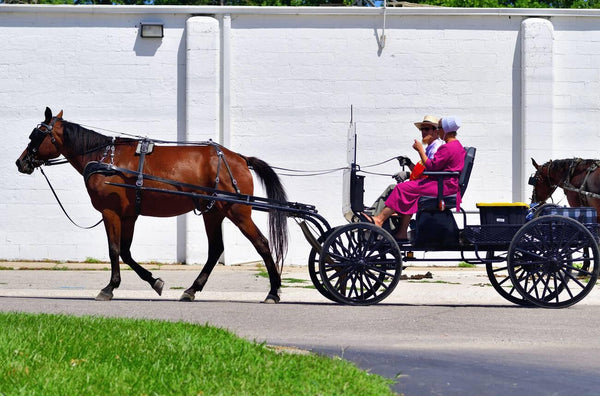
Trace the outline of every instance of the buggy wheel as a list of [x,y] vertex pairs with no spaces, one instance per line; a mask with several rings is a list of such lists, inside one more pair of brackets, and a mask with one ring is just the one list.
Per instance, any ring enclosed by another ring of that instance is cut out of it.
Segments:
[[[319,271],[319,262],[320,256],[319,252],[313,247],[309,253],[308,262],[308,268],[310,277],[313,284],[318,291],[322,295],[328,299],[335,302],[339,302],[327,289],[324,285]],[[326,239],[325,237],[330,234],[329,233],[320,236],[317,241],[322,245],[323,241]]]
[[337,302],[354,305],[367,305],[374,304],[383,300],[394,290],[401,276],[402,266],[401,252],[395,240],[386,230],[369,223],[352,223],[335,229],[323,244],[322,253],[319,259],[319,270],[322,281],[325,287]]
[[[490,283],[501,296],[512,303],[523,306],[531,306],[532,304],[527,300],[523,298],[512,283],[508,270],[508,266],[506,262],[506,257],[504,261],[498,262],[486,262],[486,270]],[[486,258],[490,260],[494,258],[495,251],[487,251]],[[506,252],[502,255],[506,256]]]
[[540,307],[553,308],[561,308],[570,306],[582,300],[591,290],[595,284],[599,273],[599,253],[597,240],[584,225],[569,217],[549,215],[535,218],[521,228],[515,235],[510,245],[507,259],[510,278],[517,291],[528,301]]

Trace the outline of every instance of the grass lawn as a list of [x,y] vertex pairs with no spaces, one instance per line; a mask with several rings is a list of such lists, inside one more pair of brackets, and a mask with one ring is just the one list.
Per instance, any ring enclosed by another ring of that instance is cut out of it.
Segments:
[[360,370],[350,362],[311,354],[293,354],[276,352],[265,345],[246,341],[222,329],[189,323],[41,314],[0,313],[0,395],[195,395],[392,395],[390,380]]

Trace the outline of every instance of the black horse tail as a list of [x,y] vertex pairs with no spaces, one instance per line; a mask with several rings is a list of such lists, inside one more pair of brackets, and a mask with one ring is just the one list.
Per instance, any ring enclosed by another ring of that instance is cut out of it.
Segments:
[[[283,262],[287,252],[288,244],[288,239],[287,216],[285,212],[280,210],[271,209],[269,212],[269,238],[271,245],[271,250],[275,257],[275,261],[280,270],[283,266]],[[272,168],[265,162],[255,157],[246,157],[247,164],[251,167],[261,180],[267,194],[268,199],[281,202],[287,202],[287,194],[278,176]]]

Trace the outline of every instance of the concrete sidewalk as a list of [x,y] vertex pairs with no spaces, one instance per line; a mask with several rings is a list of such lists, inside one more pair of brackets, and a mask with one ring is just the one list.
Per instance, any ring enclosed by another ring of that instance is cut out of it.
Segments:
[[[108,283],[110,264],[104,263],[5,262],[1,262],[0,267],[6,271],[0,271],[0,296],[11,297],[92,298]],[[406,267],[403,273],[407,279],[401,280],[393,293],[380,304],[474,304],[513,305],[497,293],[490,283],[483,265],[472,268],[446,267],[419,267]],[[218,265],[214,270],[204,290],[196,295],[197,301],[262,301],[268,292],[269,284],[264,265],[257,263],[233,266]],[[166,282],[160,297],[126,265],[121,264],[122,285],[114,292],[114,299],[178,300],[184,289],[189,287],[202,269],[202,265],[148,264],[143,266]],[[287,266],[283,269],[281,296],[283,303],[331,303],[314,288],[306,266]],[[578,304],[600,305],[600,289],[596,286],[589,295]],[[423,277],[429,273],[432,277]]]

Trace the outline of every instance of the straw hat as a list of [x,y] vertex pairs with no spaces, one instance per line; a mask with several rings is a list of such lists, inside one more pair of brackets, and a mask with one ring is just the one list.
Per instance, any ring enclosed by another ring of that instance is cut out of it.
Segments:
[[435,129],[437,129],[439,120],[438,118],[430,115],[426,115],[423,120],[422,122],[418,122],[414,123],[415,126],[419,129],[420,129],[424,126],[431,126]]

